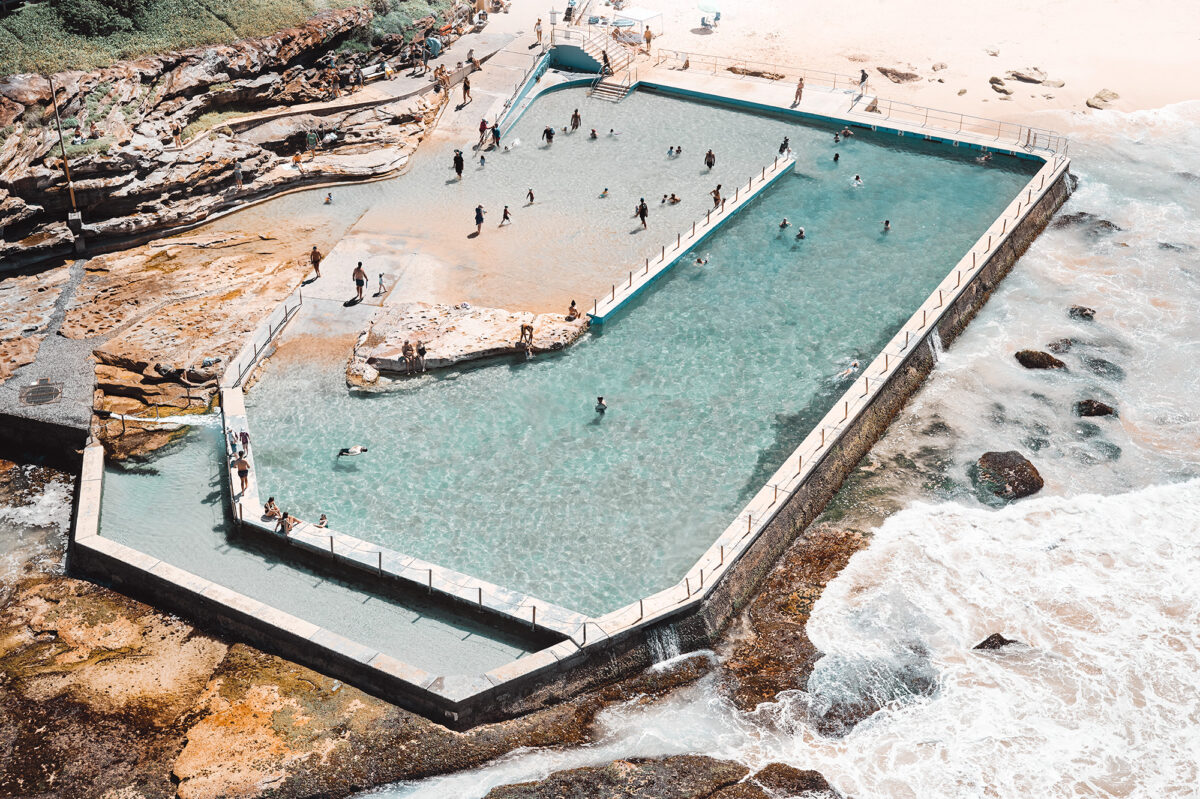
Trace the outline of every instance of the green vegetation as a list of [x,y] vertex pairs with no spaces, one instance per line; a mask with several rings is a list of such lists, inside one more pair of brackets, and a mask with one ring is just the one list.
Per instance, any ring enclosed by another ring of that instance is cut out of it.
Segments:
[[[370,4],[371,0],[60,0],[30,3],[0,18],[0,75],[28,72],[53,72],[71,69],[94,69],[122,59],[191,46],[228,42],[243,38],[266,35],[301,23],[322,10]],[[389,7],[425,6],[424,0],[389,1]]]
[[244,116],[251,112],[244,110],[225,110],[225,111],[205,113],[186,126],[182,132],[181,138],[185,143],[194,137],[219,126],[229,119]]
[[377,15],[372,24],[372,31],[377,39],[390,34],[404,34],[406,39],[410,41],[413,37],[413,23],[420,19],[431,16],[442,18],[451,5],[450,0],[376,0],[375,9]]
[[109,137],[105,137],[86,141],[80,144],[75,144],[67,143],[65,147],[67,157],[72,159],[95,153],[103,154],[107,152],[113,144],[114,139]]

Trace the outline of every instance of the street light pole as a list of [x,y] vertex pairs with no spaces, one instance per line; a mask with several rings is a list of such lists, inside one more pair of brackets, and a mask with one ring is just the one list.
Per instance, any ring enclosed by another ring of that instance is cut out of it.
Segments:
[[56,91],[53,82],[53,76],[48,76],[51,91],[52,101],[62,156],[62,163],[66,178],[73,214],[78,214],[75,196],[66,153],[62,130],[61,120],[57,104]]

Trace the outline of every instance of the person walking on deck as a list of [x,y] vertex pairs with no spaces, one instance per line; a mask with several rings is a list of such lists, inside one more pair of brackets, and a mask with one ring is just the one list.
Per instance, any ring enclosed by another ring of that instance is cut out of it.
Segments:
[[320,269],[320,264],[323,258],[322,254],[314,244],[309,256],[311,264],[315,272],[315,278],[319,278],[321,276]]
[[368,280],[368,276],[361,261],[359,261],[352,275],[356,288],[358,302],[363,302],[363,292]]
[[453,168],[456,173],[457,179],[461,181],[464,168],[464,158],[461,150],[455,149],[453,157]]
[[477,226],[476,235],[481,234],[482,226],[484,219],[484,214],[486,213],[482,205],[477,205],[475,212],[475,222]]
[[232,464],[234,469],[236,469],[240,482],[241,494],[245,494],[248,488],[248,477],[250,468],[250,464],[245,458],[244,454],[239,454]]
[[868,74],[864,69],[860,69],[860,73],[859,88],[860,93],[864,93],[866,91],[868,79]]

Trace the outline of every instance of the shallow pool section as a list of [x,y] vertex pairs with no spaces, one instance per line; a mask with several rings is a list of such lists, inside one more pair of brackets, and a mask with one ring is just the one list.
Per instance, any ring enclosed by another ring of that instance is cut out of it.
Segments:
[[222,454],[220,440],[213,429],[197,427],[186,438],[139,465],[108,465],[105,473],[99,534],[286,612],[436,674],[478,674],[509,662],[540,646],[519,636],[508,635],[439,607],[415,601],[392,598],[364,590],[363,585],[332,579],[323,570],[309,571],[296,563],[296,558],[261,548],[255,541],[232,533],[222,508]]
[[[335,529],[588,613],[599,614],[676,582],[849,385],[835,376],[852,361],[872,358],[1027,181],[1037,163],[998,157],[985,167],[949,145],[863,132],[834,149],[830,131],[667,98],[634,96],[646,125],[624,127],[622,147],[652,135],[655,149],[679,138],[694,155],[697,129],[732,147],[770,153],[785,134],[799,155],[795,174],[783,178],[663,280],[610,323],[565,353],[410,380],[389,395],[365,397],[347,394],[339,364],[320,366],[279,358],[247,397],[261,489],[307,520],[327,512]],[[571,147],[521,148],[509,154],[514,166],[567,190],[578,182]],[[603,261],[602,242],[576,235],[581,260]],[[369,446],[367,456],[338,460],[336,452],[351,443]],[[603,416],[592,409],[601,394],[610,408]],[[542,102],[572,104],[552,94]]]

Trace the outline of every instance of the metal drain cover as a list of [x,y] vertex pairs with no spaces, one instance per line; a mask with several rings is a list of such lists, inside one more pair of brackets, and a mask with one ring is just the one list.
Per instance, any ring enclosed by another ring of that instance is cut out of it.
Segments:
[[26,405],[43,405],[53,403],[59,400],[62,394],[62,383],[53,383],[47,378],[42,378],[37,383],[21,387],[19,397],[21,402]]

